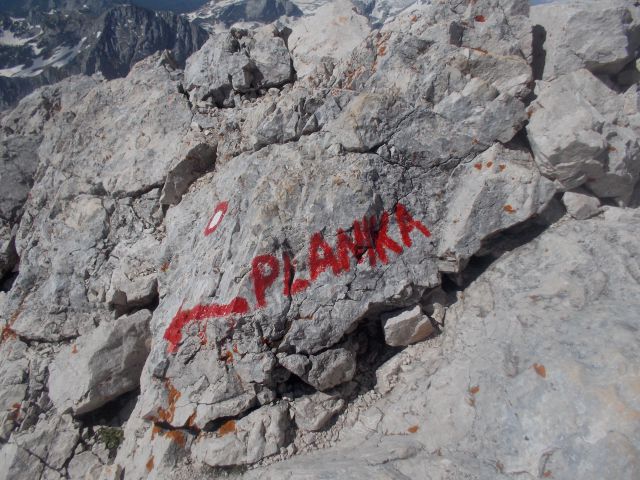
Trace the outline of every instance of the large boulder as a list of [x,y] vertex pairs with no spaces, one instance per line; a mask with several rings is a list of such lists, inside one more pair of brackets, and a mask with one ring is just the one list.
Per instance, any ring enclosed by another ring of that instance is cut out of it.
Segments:
[[194,458],[210,466],[229,466],[251,464],[278,453],[282,447],[286,445],[288,425],[290,421],[287,405],[282,403],[276,405],[262,408],[255,411],[238,421],[230,420],[221,425],[216,432],[202,434],[194,444],[192,450]]
[[531,7],[530,17],[533,24],[544,28],[542,50],[544,68],[543,79],[549,80],[582,68],[601,74],[615,74],[621,71],[634,57],[636,49],[640,46],[640,10],[635,2],[624,0],[603,1],[595,0],[573,0],[560,2],[547,2]]
[[62,413],[70,410],[77,415],[95,410],[117,397],[138,387],[143,366],[148,354],[150,341],[149,322],[152,314],[144,309],[134,314],[120,318],[114,322],[104,322],[90,334],[79,338],[74,344],[61,350],[50,367],[49,386],[49,395],[58,411]]
[[201,49],[189,58],[186,63],[184,79],[186,88],[193,103],[210,100],[212,104],[219,106],[234,106],[234,93],[246,93],[273,87],[280,87],[294,79],[291,61],[285,40],[285,31],[279,30],[273,26],[268,26],[254,32],[238,29],[212,36]]
[[336,62],[347,58],[356,47],[367,37],[371,30],[367,18],[356,11],[352,2],[348,0],[338,0],[321,6],[312,15],[303,18],[294,23],[288,41],[294,67],[299,78],[305,77],[313,73],[317,66],[328,60]]
[[622,203],[629,201],[640,172],[640,144],[638,138],[640,124],[637,120],[638,103],[629,100],[637,97],[637,87],[631,87],[625,96],[618,94],[587,70],[581,69],[548,82],[540,81],[536,87],[536,99],[529,108],[530,121],[527,127],[528,136],[536,162],[544,174],[558,181],[563,188],[572,189],[584,185],[600,197],[612,197]]

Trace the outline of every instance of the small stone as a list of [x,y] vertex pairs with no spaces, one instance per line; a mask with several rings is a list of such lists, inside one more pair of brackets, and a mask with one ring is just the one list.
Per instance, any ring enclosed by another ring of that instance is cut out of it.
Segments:
[[320,392],[315,393],[315,394],[298,399],[294,402],[292,407],[296,424],[301,430],[308,431],[318,431],[324,428],[331,419],[339,412],[343,409],[345,404],[343,399],[334,397]]
[[596,215],[600,212],[600,203],[599,199],[593,196],[578,192],[567,192],[563,195],[562,199],[568,213],[574,218],[578,220],[584,220]]
[[298,354],[293,354],[280,359],[280,362],[283,367],[292,373],[302,378],[305,374],[310,364],[310,360],[306,356]]
[[343,348],[335,348],[310,357],[312,366],[304,380],[318,390],[326,390],[349,381],[353,379],[356,367],[356,362],[353,353]]
[[391,346],[406,346],[421,341],[425,339],[434,332],[434,328],[429,318],[423,314],[420,305],[414,307],[400,312],[393,312],[382,316],[382,324],[386,343]]

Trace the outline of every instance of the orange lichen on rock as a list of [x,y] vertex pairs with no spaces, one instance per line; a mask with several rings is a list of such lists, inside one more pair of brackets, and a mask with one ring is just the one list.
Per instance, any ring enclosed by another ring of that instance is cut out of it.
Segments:
[[481,170],[483,165],[481,164],[483,163],[475,163],[474,166],[477,170]]
[[546,368],[541,364],[535,363],[534,362],[533,367],[535,371],[540,377],[545,378],[546,378]]
[[220,437],[226,435],[230,433],[236,432],[236,424],[235,420],[228,420],[228,421],[221,425],[217,432],[218,437]]
[[410,427],[406,430],[410,433],[416,433],[419,429],[420,428],[416,425]]
[[502,172],[506,169],[506,165],[501,164],[500,166],[499,164],[499,168],[500,172]]
[[505,212],[512,214],[516,212],[516,210],[509,204],[508,204],[503,207],[503,208]]
[[184,433],[178,430],[171,430],[166,433],[166,437],[181,447],[184,447],[186,443],[186,439]]
[[148,460],[146,463],[146,468],[147,472],[151,472],[153,470],[154,466],[154,456],[152,455]]
[[165,382],[165,386],[168,392],[168,407],[165,409],[161,407],[158,408],[158,416],[160,420],[168,423],[172,423],[175,410],[177,400],[180,398],[181,394],[171,383],[168,379]]
[[195,410],[192,415],[187,419],[186,426],[197,431],[200,431],[200,429],[196,423],[195,422],[195,418],[197,413]]
[[233,353],[231,351],[227,350],[223,353],[221,360],[225,361],[225,363],[229,364],[233,363],[234,359]]
[[488,161],[490,162],[487,162],[486,166],[487,168],[491,168],[493,166],[493,162],[492,161]]
[[10,339],[16,338],[16,334],[13,330],[9,325],[5,325],[2,330],[1,334],[0,335],[0,343]]
[[18,336],[12,328],[12,327],[15,322],[24,309],[24,303],[27,297],[24,297],[15,312],[11,316],[9,320],[2,329],[2,331],[0,334],[0,344],[7,340],[16,338]]
[[160,427],[158,425],[154,424],[152,428],[151,435],[151,440],[155,439],[156,435],[160,434],[161,435],[162,435],[162,431]]
[[480,387],[476,385],[477,386],[474,386],[469,389],[469,393],[472,395],[476,395],[480,390]]
[[410,18],[410,20],[413,24],[414,23],[417,21],[417,17],[416,15],[412,15]]

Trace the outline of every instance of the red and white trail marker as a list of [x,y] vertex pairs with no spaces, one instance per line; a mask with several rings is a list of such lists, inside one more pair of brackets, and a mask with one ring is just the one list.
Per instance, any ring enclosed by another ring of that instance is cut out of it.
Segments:
[[207,236],[211,234],[215,231],[222,221],[227,211],[228,207],[228,201],[223,201],[218,204],[215,209],[213,214],[205,228],[204,235]]

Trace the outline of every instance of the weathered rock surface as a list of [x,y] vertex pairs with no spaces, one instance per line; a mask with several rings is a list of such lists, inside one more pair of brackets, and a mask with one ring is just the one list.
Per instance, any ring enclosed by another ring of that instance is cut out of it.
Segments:
[[[564,215],[560,191],[571,215],[589,216],[566,189],[631,204],[637,187],[638,85],[623,90],[583,68],[538,85],[533,106],[532,36],[527,0],[416,3],[365,37],[320,63],[305,77],[294,75],[295,53],[287,29],[236,30],[214,37],[188,61],[184,74],[169,54],[157,54],[136,65],[125,79],[75,78],[25,99],[17,112],[37,111],[30,129],[28,115],[14,114],[0,168],[33,151],[36,158],[14,196],[9,195],[2,233],[15,248],[14,279],[0,295],[0,432],[5,465],[15,470],[38,434],[58,429],[71,432],[62,463],[35,462],[33,475],[144,478],[240,476],[239,470],[259,468],[265,478],[328,477],[444,477],[491,478],[546,475],[548,459],[561,474],[571,461],[588,472],[594,450],[609,458],[636,460],[632,394],[608,388],[637,362],[631,349],[633,303],[621,299],[635,297],[637,212],[609,207],[598,218],[549,224]],[[267,464],[335,445],[336,449],[269,468]],[[624,414],[608,425],[610,399]],[[605,329],[613,332],[611,345],[604,345]],[[564,110],[577,113],[578,120],[563,118]],[[490,261],[513,249],[485,272]],[[423,341],[436,327],[441,335]]]
[[582,69],[560,77],[550,82],[538,82],[536,89],[537,98],[529,108],[530,121],[527,127],[528,137],[538,165],[544,174],[559,181],[563,188],[572,189],[583,185],[600,197],[611,197],[622,203],[627,203],[637,182],[640,171],[640,145],[638,141],[639,127],[637,109],[637,86],[631,86],[624,96],[617,94],[587,70]]
[[292,81],[293,75],[289,53],[286,46],[284,32],[277,30],[273,25],[250,33],[245,30],[237,30],[212,36],[207,42],[204,47],[188,59],[185,69],[185,87],[194,103],[211,99],[211,103],[217,106],[234,106],[233,93],[244,93],[281,86]]
[[289,421],[288,405],[280,403],[274,406],[264,407],[237,421],[231,420],[221,426],[217,433],[209,434],[203,434],[197,439],[192,448],[193,458],[210,466],[228,466],[248,464],[254,463],[264,458],[278,453],[281,447],[285,446],[287,429]]
[[0,451],[0,478],[46,478],[57,479],[64,478],[65,466],[68,460],[71,459],[80,437],[78,429],[69,415],[53,416],[40,422],[37,426],[12,437],[3,447]]
[[426,471],[433,478],[494,478],[541,477],[568,478],[578,472],[586,478],[635,478],[639,474],[637,418],[640,412],[637,400],[637,356],[638,267],[637,262],[640,219],[638,212],[606,207],[603,219],[564,220],[532,242],[505,255],[477,279],[448,311],[446,329],[437,344],[423,343],[406,348],[395,388],[386,396],[352,412],[351,426],[342,431],[340,443],[327,451],[300,457],[249,474],[242,478],[283,479],[322,478],[422,478]]
[[313,15],[302,19],[292,25],[292,31],[288,39],[288,44],[297,76],[301,78],[311,74],[322,61],[330,60],[334,62],[346,59],[356,47],[367,37],[371,30],[367,18],[354,11],[353,4],[347,0],[339,0],[322,6],[315,11]]
[[96,409],[117,397],[138,387],[141,372],[149,351],[150,341],[149,322],[152,314],[145,309],[129,316],[121,317],[113,322],[104,322],[88,335],[81,337],[71,346],[61,350],[50,367],[49,385],[49,395],[58,411],[62,413],[70,409],[76,414],[82,414]]
[[381,319],[386,343],[391,346],[406,346],[424,340],[435,331],[429,318],[422,313],[421,307],[418,305],[415,307],[398,312],[393,312],[382,315]]
[[562,200],[569,214],[574,218],[578,220],[583,220],[592,217],[600,212],[600,202],[597,198],[590,195],[583,191],[578,191],[574,192],[567,192],[563,195]]
[[318,431],[324,428],[331,419],[344,408],[345,403],[343,399],[320,392],[297,399],[292,406],[292,410],[297,427],[304,431]]
[[544,55],[544,79],[548,80],[584,68],[596,73],[605,74],[617,74],[631,61],[635,61],[635,51],[640,45],[640,11],[636,3],[625,0],[614,0],[605,2],[594,0],[572,0],[532,6],[530,15],[532,23],[543,27],[545,32]]

